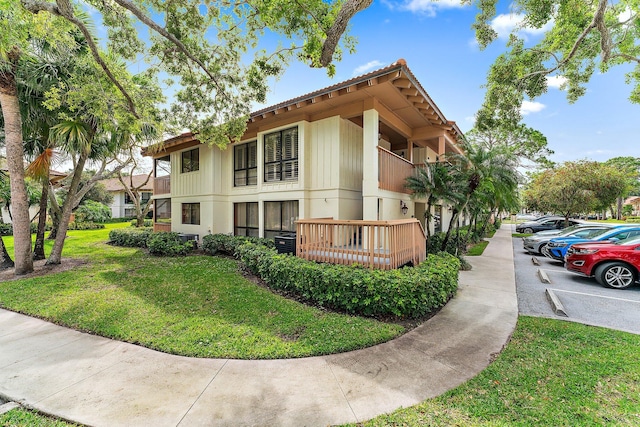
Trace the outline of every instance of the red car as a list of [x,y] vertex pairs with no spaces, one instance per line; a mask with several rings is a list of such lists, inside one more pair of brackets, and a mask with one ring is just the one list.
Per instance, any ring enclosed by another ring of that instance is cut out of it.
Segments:
[[623,240],[613,243],[594,243],[594,242],[575,244],[570,247],[565,258],[565,266],[567,270],[588,277],[595,277],[599,284],[608,287],[619,289],[625,289],[634,285],[639,278],[640,264],[640,238],[635,237],[630,239]]

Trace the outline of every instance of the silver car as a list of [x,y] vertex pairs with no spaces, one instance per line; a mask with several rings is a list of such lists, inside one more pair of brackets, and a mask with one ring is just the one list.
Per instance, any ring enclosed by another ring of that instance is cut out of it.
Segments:
[[594,230],[602,230],[614,227],[617,225],[615,224],[602,224],[584,223],[568,227],[561,230],[548,230],[539,232],[527,237],[523,237],[523,248],[528,252],[532,254],[542,254],[543,249],[552,238],[568,236],[585,237],[589,236]]

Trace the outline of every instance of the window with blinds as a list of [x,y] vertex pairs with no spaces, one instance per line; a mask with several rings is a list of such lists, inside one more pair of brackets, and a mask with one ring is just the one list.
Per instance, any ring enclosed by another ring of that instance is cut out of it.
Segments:
[[298,180],[298,127],[288,129],[268,134],[264,138],[264,181],[268,182],[292,180]]
[[234,147],[234,186],[242,186],[257,185],[257,142],[253,141],[245,144],[238,145]]

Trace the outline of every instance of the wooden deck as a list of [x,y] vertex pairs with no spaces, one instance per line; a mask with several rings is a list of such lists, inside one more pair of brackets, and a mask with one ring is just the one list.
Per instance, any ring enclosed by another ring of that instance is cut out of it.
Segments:
[[374,221],[319,219],[298,220],[296,224],[297,230],[296,255],[304,259],[335,264],[351,265],[357,263],[371,268],[382,269],[393,269],[409,264],[417,265],[426,258],[426,235],[420,222],[416,218],[388,221]]

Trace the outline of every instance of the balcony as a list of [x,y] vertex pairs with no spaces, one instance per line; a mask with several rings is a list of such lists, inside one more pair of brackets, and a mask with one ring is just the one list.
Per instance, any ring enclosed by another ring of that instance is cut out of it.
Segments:
[[378,180],[378,188],[401,193],[410,194],[410,191],[405,188],[405,182],[406,178],[413,175],[414,171],[414,164],[410,161],[387,150],[382,147],[378,146],[378,161],[379,165]]
[[155,177],[153,183],[153,195],[167,194],[171,194],[170,183],[170,175],[166,175],[168,176]]
[[296,255],[301,258],[314,261],[346,265],[359,264],[371,268],[388,270],[393,269],[409,264],[417,265],[426,258],[426,237],[423,227],[416,218],[402,220],[380,221],[318,219],[296,220],[297,237],[296,246]]

